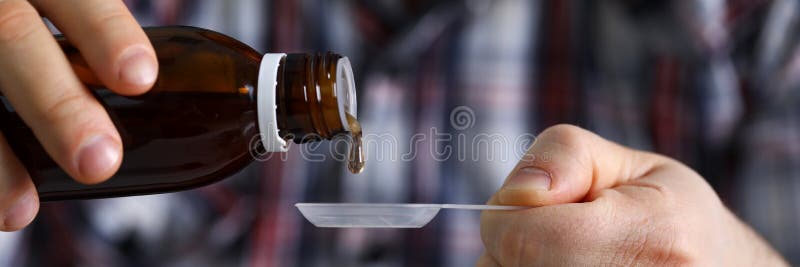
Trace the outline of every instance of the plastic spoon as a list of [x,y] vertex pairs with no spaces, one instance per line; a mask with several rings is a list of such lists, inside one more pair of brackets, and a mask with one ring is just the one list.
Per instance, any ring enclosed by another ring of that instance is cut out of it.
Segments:
[[441,209],[492,210],[515,210],[524,209],[530,207],[514,206],[485,205],[441,204],[380,204],[358,203],[299,203],[295,205],[307,220],[318,227],[353,228],[420,228],[430,222]]

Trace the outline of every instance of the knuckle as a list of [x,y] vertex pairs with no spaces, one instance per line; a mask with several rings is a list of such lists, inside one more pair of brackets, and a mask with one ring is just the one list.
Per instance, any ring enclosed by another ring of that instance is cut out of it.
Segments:
[[629,265],[687,266],[694,262],[698,248],[692,244],[690,236],[680,226],[685,224],[680,215],[663,207],[654,209],[634,206],[628,208],[620,217],[624,217],[625,223],[620,224],[621,229],[616,233],[623,238],[617,239],[613,255],[615,263]]
[[615,263],[623,263],[626,265],[633,265],[682,266],[686,266],[693,262],[693,257],[690,250],[680,241],[679,237],[669,235],[654,231],[646,233],[636,232],[628,235],[628,237],[621,242],[615,254]]
[[586,130],[576,126],[567,124],[557,124],[559,125],[552,126],[544,130],[540,135],[540,137],[546,137],[551,138],[554,140],[559,140],[559,142],[566,145],[575,144],[581,142],[586,136]]
[[40,19],[36,10],[24,1],[0,1],[0,42],[5,43],[14,43],[23,40],[36,31],[36,26]]
[[647,234],[647,237],[639,244],[643,247],[633,258],[635,263],[649,262],[664,266],[686,266],[693,262],[694,257],[693,253],[694,249],[687,245],[687,239],[682,235],[673,231],[665,230],[667,231],[653,231]]
[[119,30],[119,27],[127,26],[124,23],[134,21],[124,4],[119,1],[97,1],[90,7],[95,15],[89,18],[88,19],[89,28],[96,31],[110,30],[113,31]]
[[76,113],[86,107],[90,104],[86,97],[79,93],[66,93],[59,97],[50,104],[42,111],[42,117],[45,119],[47,123],[53,124],[76,117]]
[[[558,148],[560,154],[570,154],[575,156],[583,152],[587,146],[584,145],[592,141],[588,139],[590,136],[587,131],[576,126],[564,124],[560,124],[548,128],[541,132],[534,144],[534,147],[543,147]],[[536,145],[541,144],[542,146]]]
[[538,241],[530,239],[527,234],[522,233],[515,231],[505,231],[500,234],[498,241],[497,260],[504,266],[521,266],[530,261],[538,258],[542,253],[542,247]]
[[119,10],[115,10],[113,11],[107,12],[95,18],[91,24],[98,30],[109,29],[113,29],[117,27],[120,23],[125,21],[128,19],[128,15],[124,12]]
[[630,182],[628,184],[634,186],[643,193],[633,196],[642,204],[650,204],[649,207],[651,212],[662,211],[668,212],[679,208],[680,198],[676,194],[669,186],[648,180],[637,179]]
[[486,253],[502,266],[525,266],[537,262],[544,261],[543,256],[547,255],[543,252],[546,248],[543,244],[547,243],[547,235],[537,229],[531,227],[531,222],[525,219],[528,215],[517,214],[513,216],[488,216],[485,212],[481,217],[481,238],[486,248]]

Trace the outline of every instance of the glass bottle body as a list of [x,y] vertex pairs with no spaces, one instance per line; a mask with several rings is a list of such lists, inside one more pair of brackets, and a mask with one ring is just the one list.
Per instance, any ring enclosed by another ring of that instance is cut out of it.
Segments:
[[81,198],[95,198],[156,193],[182,190],[202,186],[225,178],[239,171],[252,161],[250,143],[259,136],[256,102],[261,55],[247,45],[219,33],[191,27],[160,27],[145,29],[156,51],[160,67],[159,76],[153,88],[145,94],[137,96],[122,96],[111,92],[98,81],[76,48],[60,37],[59,42],[77,74],[106,109],[120,134],[124,149],[123,161],[118,172],[107,181],[93,185],[84,185],[73,180],[50,158],[27,126],[3,97],[4,109],[0,110],[0,126],[13,150],[23,163],[33,179],[42,201]]

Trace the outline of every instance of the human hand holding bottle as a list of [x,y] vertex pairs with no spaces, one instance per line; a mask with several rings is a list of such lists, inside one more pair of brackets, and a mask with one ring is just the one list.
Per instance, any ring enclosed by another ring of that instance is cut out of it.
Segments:
[[630,149],[608,141],[590,132],[573,126],[559,125],[550,128],[541,133],[522,161],[518,164],[501,189],[490,199],[489,204],[537,206],[538,207],[519,211],[484,211],[481,220],[481,236],[486,249],[477,266],[566,266],[627,265],[756,266],[787,266],[785,262],[766,242],[728,210],[701,176],[679,162],[660,155]]
[[[122,160],[122,143],[119,135],[105,110],[79,80],[53,36],[40,17],[47,17],[80,52],[95,74],[109,88],[120,95],[134,95],[146,92],[156,80],[158,68],[155,52],[143,31],[122,2],[118,0],[0,0],[0,90],[34,133],[51,157],[71,176],[82,183],[98,183],[112,176],[119,167]],[[0,222],[0,231],[15,231],[29,224],[37,213],[39,205],[35,188],[25,169],[10,148],[4,137],[0,134]]]

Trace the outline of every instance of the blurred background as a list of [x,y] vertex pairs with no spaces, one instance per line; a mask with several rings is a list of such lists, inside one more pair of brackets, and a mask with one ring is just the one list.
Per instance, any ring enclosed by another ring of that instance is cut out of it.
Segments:
[[[35,222],[23,231],[0,234],[0,266],[472,266],[482,250],[477,212],[445,211],[422,229],[322,229],[307,223],[292,205],[298,202],[368,202],[483,203],[498,188],[525,148],[517,141],[487,157],[479,150],[457,145],[459,135],[469,139],[484,133],[509,139],[529,136],[557,123],[573,123],[619,143],[676,157],[702,174],[734,212],[755,228],[791,262],[800,265],[800,119],[800,39],[800,1],[724,0],[654,1],[636,0],[572,1],[478,0],[466,1],[382,0],[378,1],[260,0],[127,0],[128,5],[143,26],[180,24],[209,28],[237,38],[262,52],[310,52],[333,51],[350,57],[357,80],[360,119],[366,134],[389,135],[398,141],[394,150],[368,144],[367,170],[361,175],[349,175],[342,160],[308,161],[295,148],[282,158],[258,163],[221,183],[181,193],[100,200],[44,203]],[[450,121],[454,110],[468,110],[472,120],[466,127]],[[438,159],[437,153],[449,147],[455,156]],[[456,137],[434,143],[433,132]],[[412,158],[397,156],[412,151],[421,151]],[[419,133],[428,137],[416,142]],[[319,149],[333,145],[325,141]]]

